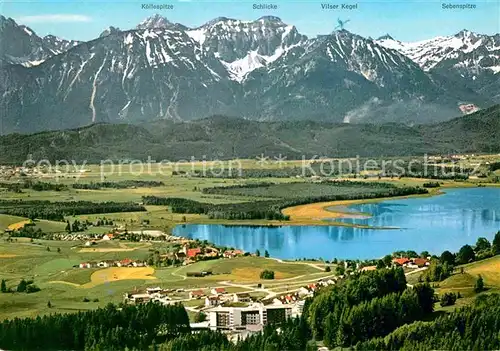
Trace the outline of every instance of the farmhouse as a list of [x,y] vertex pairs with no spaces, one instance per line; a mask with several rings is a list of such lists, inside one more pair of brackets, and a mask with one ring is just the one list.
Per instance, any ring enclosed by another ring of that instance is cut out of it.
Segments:
[[243,251],[239,250],[228,250],[224,252],[223,255],[226,258],[232,258],[243,255],[244,253]]
[[187,258],[194,258],[198,255],[201,254],[201,248],[193,248],[191,249],[187,249],[187,250],[186,254]]
[[407,267],[412,268],[421,268],[429,265],[430,264],[428,260],[424,258],[413,258],[410,263],[407,264]]
[[219,287],[220,288],[215,288],[211,289],[211,293],[214,295],[223,294],[227,293],[226,292],[225,288]]
[[82,263],[80,263],[79,266],[79,268],[92,268],[92,263],[86,262]]
[[295,293],[293,294],[289,294],[281,296],[278,297],[273,300],[273,303],[276,304],[280,305],[289,304],[293,303],[299,300],[299,293]]
[[204,290],[194,290],[196,291],[192,291],[189,293],[189,297],[190,299],[194,299],[196,298],[198,299],[206,295],[205,294],[203,291]]
[[315,292],[318,289],[317,284],[313,283],[308,285],[307,284],[307,288],[311,291]]
[[147,287],[146,292],[151,295],[152,294],[158,294],[162,292],[163,290],[159,287],[150,287],[152,288],[148,288]]
[[114,234],[110,233],[109,234],[105,234],[102,238],[102,240],[105,240],[106,241],[114,239]]
[[133,304],[142,303],[146,303],[150,301],[151,300],[151,296],[149,294],[145,293],[141,293],[131,294],[127,293],[125,294],[124,295],[124,301],[127,303],[135,303]]
[[150,301],[157,301],[163,303],[168,303],[168,301],[172,299],[166,295],[172,290],[166,290],[159,287],[150,287],[145,290],[140,291],[136,290],[130,293],[124,294],[124,302],[129,303],[146,303]]
[[128,259],[124,259],[117,262],[117,266],[120,267],[128,267],[133,266],[133,260],[126,258]]
[[401,266],[403,266],[409,263],[410,261],[411,260],[405,257],[404,257],[402,258],[395,258],[391,261],[396,265]]
[[204,257],[211,258],[215,258],[219,257],[219,254],[217,252],[213,251],[210,251],[206,253],[205,252]]
[[105,260],[98,263],[97,262],[97,266],[101,268],[106,268],[115,266],[115,261],[111,260]]

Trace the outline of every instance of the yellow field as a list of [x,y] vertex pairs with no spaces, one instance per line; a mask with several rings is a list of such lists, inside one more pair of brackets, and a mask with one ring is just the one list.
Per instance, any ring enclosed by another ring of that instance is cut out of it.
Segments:
[[23,221],[19,221],[21,222],[14,223],[8,226],[8,229],[11,230],[17,230],[23,228],[26,224],[30,224],[31,222],[31,220],[25,220]]
[[100,252],[98,253],[117,252],[127,252],[136,250],[133,248],[122,248],[116,247],[118,248],[83,248],[78,251],[81,253],[93,253]]
[[0,254],[0,258],[9,258],[16,257],[19,255],[11,254]]
[[60,280],[54,281],[49,282],[52,283],[56,283],[70,285],[75,287],[84,288],[92,288],[98,285],[116,281],[125,280],[153,280],[158,278],[153,276],[155,270],[151,267],[113,267],[99,270],[93,273],[90,278],[91,280],[90,282],[83,284],[78,284]]
[[460,273],[460,269],[455,271],[457,272],[450,277],[439,283],[439,287],[438,292],[441,293],[452,291],[453,292],[459,292],[465,297],[473,297],[476,295],[474,291],[474,286],[479,275],[484,279],[484,285],[492,292],[500,290],[500,256],[496,256],[491,258],[469,264],[462,266],[464,270],[464,273]]
[[106,268],[93,273],[91,276],[91,282],[83,285],[84,288],[89,288],[101,284],[114,281],[123,280],[153,280],[158,278],[152,276],[155,272],[154,268],[150,267],[113,267],[111,268]]

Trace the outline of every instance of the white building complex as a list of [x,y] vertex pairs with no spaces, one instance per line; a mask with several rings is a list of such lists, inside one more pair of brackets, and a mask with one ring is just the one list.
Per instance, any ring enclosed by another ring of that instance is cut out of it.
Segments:
[[212,330],[237,330],[263,328],[261,326],[271,323],[280,323],[298,313],[294,310],[297,306],[289,305],[265,305],[258,303],[245,307],[229,307],[217,306],[206,311],[209,315],[209,325]]

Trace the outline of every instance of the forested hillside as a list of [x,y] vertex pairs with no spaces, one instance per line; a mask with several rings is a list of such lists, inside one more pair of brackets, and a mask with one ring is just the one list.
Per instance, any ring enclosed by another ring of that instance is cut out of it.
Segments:
[[178,123],[164,120],[141,125],[109,124],[97,124],[77,129],[63,131],[43,132],[30,135],[14,134],[0,137],[0,163],[23,163],[29,154],[35,159],[63,159],[92,162],[99,162],[106,159],[134,159],[147,160],[148,156],[155,160],[201,159],[205,155],[207,159],[254,158],[262,153],[268,156],[286,155],[288,159],[317,156],[343,157],[354,156],[396,156],[444,153],[500,153],[500,105],[469,115],[435,125],[421,125],[413,127],[396,124],[375,125],[369,124],[338,124],[307,121],[287,122],[260,122],[222,116],[216,116],[198,121]]

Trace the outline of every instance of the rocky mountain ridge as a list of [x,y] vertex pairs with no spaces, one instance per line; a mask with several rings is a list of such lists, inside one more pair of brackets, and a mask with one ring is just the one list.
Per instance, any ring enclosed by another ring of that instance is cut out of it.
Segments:
[[[8,60],[0,70],[0,92],[4,98],[0,101],[1,133],[76,127],[96,122],[135,123],[156,119],[191,120],[214,114],[226,114],[261,120],[290,120],[311,119],[345,123],[378,122],[424,123],[448,119],[459,114],[458,105],[468,102],[484,107],[493,103],[494,97],[479,93],[472,85],[458,84],[452,76],[421,66],[388,38],[371,40],[343,30],[311,39],[299,33],[296,27],[285,23],[279,17],[265,16],[251,22],[221,17],[196,28],[188,28],[156,15],[145,20],[134,29],[124,31],[111,27],[103,32],[100,37],[88,42],[62,45],[67,51],[50,50],[41,45],[31,45],[17,56],[13,55],[14,49],[9,49],[9,57],[38,57],[40,62],[36,65]],[[16,32],[30,30],[3,18],[0,34],[17,28]],[[498,83],[499,75],[493,75],[492,84]]]

